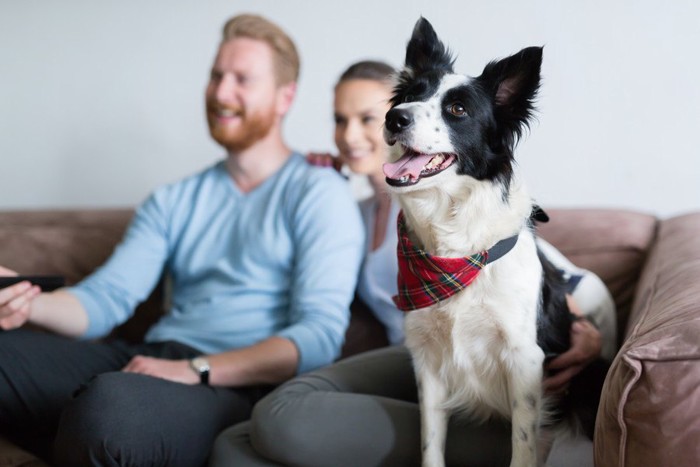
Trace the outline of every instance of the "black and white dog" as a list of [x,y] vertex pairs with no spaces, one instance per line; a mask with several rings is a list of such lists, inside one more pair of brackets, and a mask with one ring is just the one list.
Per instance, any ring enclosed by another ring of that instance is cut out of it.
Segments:
[[[407,47],[405,67],[399,74],[391,109],[385,117],[385,140],[401,152],[399,159],[384,166],[386,180],[403,209],[398,232],[406,238],[400,244],[400,287],[397,305],[408,312],[405,323],[406,343],[414,360],[420,399],[424,466],[444,466],[444,445],[448,416],[454,412],[464,412],[480,420],[497,414],[512,420],[512,466],[538,466],[537,443],[544,405],[541,386],[545,356],[560,354],[568,348],[572,316],[567,308],[562,278],[537,249],[531,218],[536,207],[514,168],[514,148],[531,117],[540,82],[542,47],[529,47],[511,56],[488,64],[480,76],[474,78],[454,73],[454,60],[427,20],[419,19]],[[455,259],[467,268],[450,263]]]

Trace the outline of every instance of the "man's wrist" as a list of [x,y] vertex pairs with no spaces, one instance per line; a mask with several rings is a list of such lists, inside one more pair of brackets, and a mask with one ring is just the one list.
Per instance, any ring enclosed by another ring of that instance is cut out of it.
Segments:
[[203,356],[199,356],[189,360],[189,366],[199,377],[200,384],[209,385],[210,364],[207,358]]

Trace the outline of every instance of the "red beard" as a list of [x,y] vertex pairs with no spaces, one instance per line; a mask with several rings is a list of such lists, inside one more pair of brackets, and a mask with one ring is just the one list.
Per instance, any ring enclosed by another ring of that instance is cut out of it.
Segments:
[[240,152],[249,148],[257,142],[267,136],[275,123],[276,115],[272,109],[267,110],[254,115],[247,115],[245,112],[239,111],[241,121],[233,128],[226,124],[218,121],[216,115],[216,105],[207,103],[207,117],[210,133],[214,140],[230,152]]

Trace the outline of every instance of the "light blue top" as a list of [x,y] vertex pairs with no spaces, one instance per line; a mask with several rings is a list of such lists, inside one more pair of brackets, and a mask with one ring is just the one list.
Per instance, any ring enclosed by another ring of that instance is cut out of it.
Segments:
[[366,235],[368,244],[358,283],[358,295],[362,300],[373,312],[379,321],[383,323],[386,329],[388,339],[391,344],[398,344],[403,342],[404,336],[403,325],[404,313],[396,308],[392,298],[398,291],[397,280],[398,271],[397,250],[398,241],[396,220],[400,209],[398,203],[392,201],[385,237],[379,247],[372,252],[371,248],[377,207],[377,201],[374,196],[360,202],[360,208],[365,227]]
[[205,353],[213,353],[249,346],[272,336],[282,336],[294,342],[300,352],[299,373],[331,363],[339,354],[349,320],[349,305],[355,289],[365,238],[357,206],[346,182],[337,173],[308,165],[302,155],[294,153],[279,171],[249,193],[242,193],[233,182],[222,161],[198,174],[157,190],[138,208],[124,238],[104,265],[71,290],[87,311],[90,323],[84,338],[101,337],[131,316],[136,305],[148,296],[165,271],[172,279],[172,302],[168,313],[150,329],[146,336],[146,342],[174,340],[191,346]]

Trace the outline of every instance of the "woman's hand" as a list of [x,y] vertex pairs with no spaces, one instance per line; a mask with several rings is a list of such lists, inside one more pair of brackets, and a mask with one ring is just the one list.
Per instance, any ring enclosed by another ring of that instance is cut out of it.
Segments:
[[[23,281],[16,284],[0,289],[0,329],[7,330],[18,328],[25,324],[29,318],[30,310],[30,306],[33,299],[41,293],[41,289],[37,286],[32,285],[29,281]],[[0,266],[0,276],[17,276],[16,272],[7,268]]]
[[309,152],[306,157],[308,163],[312,165],[326,167],[331,167],[338,171],[340,171],[342,167],[342,163],[340,160],[340,158],[329,153],[319,153]]
[[[543,380],[543,389],[550,394],[558,394],[566,391],[572,378],[591,362],[599,357],[602,349],[602,339],[599,330],[590,322],[584,319],[578,319],[573,322],[570,330],[571,346],[568,350],[552,360],[545,366],[545,370],[557,370],[557,372]],[[567,302],[572,313],[578,316],[582,316],[580,310],[571,297],[567,295]]]

